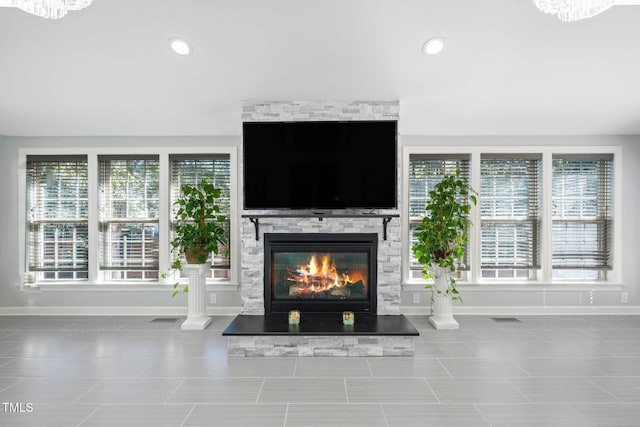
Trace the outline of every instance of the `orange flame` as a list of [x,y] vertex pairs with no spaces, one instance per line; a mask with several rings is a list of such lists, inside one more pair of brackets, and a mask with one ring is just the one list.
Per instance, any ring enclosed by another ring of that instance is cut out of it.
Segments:
[[301,288],[296,289],[296,292],[322,292],[333,289],[345,288],[354,283],[361,281],[366,287],[366,275],[358,271],[339,273],[335,261],[327,254],[322,255],[319,263],[316,254],[311,254],[307,265],[299,265],[295,271],[289,269],[289,276],[287,280],[296,282]]

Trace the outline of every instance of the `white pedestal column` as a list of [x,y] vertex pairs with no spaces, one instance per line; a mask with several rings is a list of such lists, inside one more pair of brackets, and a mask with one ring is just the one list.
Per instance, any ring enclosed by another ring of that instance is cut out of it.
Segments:
[[437,289],[438,291],[445,292],[449,285],[449,278],[448,271],[444,268],[437,266],[433,266],[431,269],[435,276],[434,283],[434,289],[433,316],[429,318],[430,323],[437,329],[458,329],[459,325],[453,316],[452,298],[451,295],[438,295]]
[[205,291],[206,275],[210,269],[211,263],[207,262],[203,264],[185,264],[182,269],[188,277],[188,316],[181,326],[181,330],[203,330],[210,324],[211,318],[206,315],[206,295]]

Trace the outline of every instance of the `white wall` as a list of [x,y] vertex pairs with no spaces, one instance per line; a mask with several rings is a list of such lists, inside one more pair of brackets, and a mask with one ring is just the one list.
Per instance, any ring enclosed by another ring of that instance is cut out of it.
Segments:
[[[18,148],[34,147],[139,146],[183,146],[240,145],[240,136],[178,137],[61,137],[41,138],[0,136],[0,201],[0,216],[3,231],[0,243],[0,269],[3,273],[0,282],[0,313],[25,311],[25,307],[36,312],[40,306],[47,310],[56,306],[55,312],[78,312],[93,307],[108,307],[102,312],[127,312],[126,307],[146,307],[157,314],[180,312],[186,305],[186,297],[180,296],[172,299],[169,291],[119,292],[115,291],[85,292],[50,292],[27,296],[18,290],[18,229]],[[626,307],[640,309],[640,263],[637,258],[640,233],[638,214],[640,207],[640,136],[563,137],[473,137],[401,136],[400,145],[465,145],[469,146],[524,145],[621,145],[623,152],[623,281],[629,296],[629,303]],[[589,306],[592,300],[599,306],[620,305],[620,291],[591,293],[577,289],[570,289],[559,292],[551,290],[488,289],[478,288],[467,289],[462,286],[464,305],[455,307],[458,312],[508,312],[515,306],[531,307],[533,311],[545,305],[581,308]],[[426,292],[422,289],[404,287],[402,294],[402,312],[426,312]],[[217,292],[217,304],[208,308],[214,312],[222,312],[240,307],[240,291]],[[413,292],[422,292],[422,303],[413,305]],[[144,314],[138,309],[128,309],[134,312]]]

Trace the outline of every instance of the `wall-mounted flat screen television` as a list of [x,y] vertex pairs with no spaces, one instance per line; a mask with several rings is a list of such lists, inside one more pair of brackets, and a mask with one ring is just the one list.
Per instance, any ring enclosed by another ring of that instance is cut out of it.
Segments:
[[380,209],[397,207],[397,121],[315,121],[311,122],[243,122],[243,161],[244,209]]

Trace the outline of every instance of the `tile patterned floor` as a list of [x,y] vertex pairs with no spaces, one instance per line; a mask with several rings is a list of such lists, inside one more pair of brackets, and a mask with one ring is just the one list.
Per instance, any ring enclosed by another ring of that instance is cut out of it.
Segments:
[[219,426],[348,426],[389,427],[412,426],[437,427],[640,427],[640,316],[553,316],[519,317],[521,323],[497,323],[484,316],[459,316],[461,329],[454,331],[435,331],[424,316],[408,316],[420,332],[414,358],[227,358],[222,331],[233,317],[215,317],[207,331],[184,332],[179,329],[180,322],[152,322],[146,317],[24,317],[0,317],[0,426],[81,426],[152,426],[156,427]]

